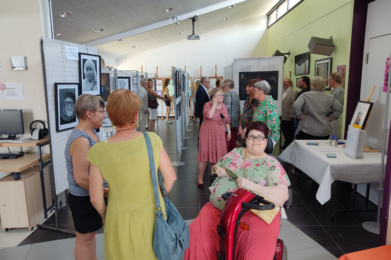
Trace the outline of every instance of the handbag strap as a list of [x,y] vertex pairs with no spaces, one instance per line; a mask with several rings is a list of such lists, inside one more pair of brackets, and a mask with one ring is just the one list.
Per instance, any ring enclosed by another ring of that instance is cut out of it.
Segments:
[[[156,177],[155,166],[154,160],[153,151],[150,139],[147,133],[143,131],[143,133],[147,147],[148,156],[152,181],[156,206],[157,214],[156,212],[157,215],[162,214],[160,206],[160,202],[158,192],[158,186]],[[166,191],[163,184],[161,175],[159,170],[158,174],[159,176],[159,181],[163,191],[164,196],[166,193]]]

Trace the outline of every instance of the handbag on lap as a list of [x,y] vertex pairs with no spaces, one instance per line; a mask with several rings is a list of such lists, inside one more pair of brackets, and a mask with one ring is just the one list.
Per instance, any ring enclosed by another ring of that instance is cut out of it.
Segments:
[[[190,231],[188,226],[168,196],[164,196],[165,207],[166,205],[167,222],[164,218],[160,207],[159,192],[156,176],[154,159],[152,147],[148,133],[143,132],[147,147],[154,194],[156,205],[156,220],[153,241],[153,250],[156,257],[160,260],[179,260],[184,254],[185,250],[189,247],[190,239]],[[163,184],[162,177],[160,172],[158,169],[158,175],[160,186],[164,195],[168,194],[167,193]]]

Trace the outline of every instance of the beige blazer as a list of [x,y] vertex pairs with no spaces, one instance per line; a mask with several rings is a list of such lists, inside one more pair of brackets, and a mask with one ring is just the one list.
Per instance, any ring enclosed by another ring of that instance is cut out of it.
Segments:
[[282,102],[282,120],[287,121],[291,120],[293,118],[292,107],[292,106],[295,101],[296,96],[297,98],[298,92],[292,87],[291,88],[287,94],[286,95]]

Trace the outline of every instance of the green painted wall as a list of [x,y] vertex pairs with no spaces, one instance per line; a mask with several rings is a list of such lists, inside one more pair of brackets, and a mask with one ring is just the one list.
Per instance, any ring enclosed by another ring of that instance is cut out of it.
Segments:
[[[302,76],[294,76],[294,58],[295,56],[309,51],[308,44],[312,36],[323,38],[333,37],[336,48],[332,55],[332,72],[336,72],[337,66],[346,65],[346,79],[348,79],[352,27],[353,11],[354,2],[345,0],[305,0],[266,30],[267,53],[270,57],[277,49],[284,53],[290,51],[291,55],[285,64],[284,71],[291,71],[291,78],[296,88],[296,79]],[[306,76],[314,77],[314,68],[315,60],[329,58],[326,56],[311,54],[310,61],[310,73]],[[345,86],[345,103],[343,116],[345,114],[346,108],[347,80]],[[343,123],[342,133],[344,133],[344,121]]]

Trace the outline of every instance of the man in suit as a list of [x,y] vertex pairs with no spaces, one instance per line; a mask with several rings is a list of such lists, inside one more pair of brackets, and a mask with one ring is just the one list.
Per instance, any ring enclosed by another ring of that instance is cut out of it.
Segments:
[[282,110],[282,114],[281,129],[285,138],[285,144],[280,148],[284,149],[288,146],[289,146],[292,141],[293,143],[294,137],[294,124],[292,110],[292,106],[298,93],[297,91],[293,89],[292,84],[292,80],[288,78],[286,78],[283,82],[283,90]]
[[205,103],[209,102],[210,101],[209,94],[208,94],[210,86],[209,79],[208,77],[203,77],[202,76],[200,85],[197,90],[196,95],[195,115],[195,116],[200,118],[200,128],[203,121],[203,110]]

